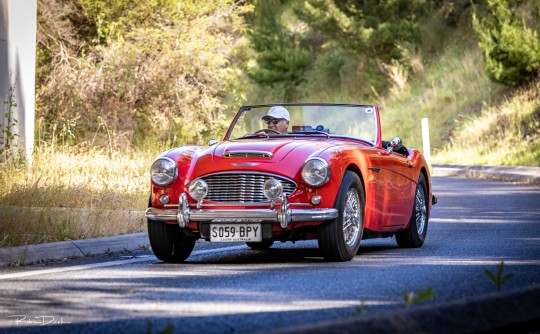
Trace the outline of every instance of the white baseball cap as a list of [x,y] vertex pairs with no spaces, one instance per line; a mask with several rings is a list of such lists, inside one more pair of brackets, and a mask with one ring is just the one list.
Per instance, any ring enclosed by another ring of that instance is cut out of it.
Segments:
[[264,120],[271,117],[271,118],[280,119],[285,119],[290,122],[290,117],[289,113],[287,109],[281,106],[274,106],[269,109],[267,115],[263,116],[262,119]]

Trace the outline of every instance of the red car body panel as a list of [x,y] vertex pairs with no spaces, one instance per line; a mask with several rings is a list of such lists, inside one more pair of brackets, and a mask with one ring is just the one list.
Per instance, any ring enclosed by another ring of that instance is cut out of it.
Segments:
[[[167,207],[176,207],[180,193],[187,192],[188,181],[218,171],[264,172],[276,174],[292,179],[297,183],[298,189],[289,199],[292,207],[297,203],[309,203],[309,199],[315,194],[322,195],[322,202],[315,207],[324,208],[332,208],[345,170],[351,169],[359,172],[365,189],[366,204],[365,209],[365,228],[377,232],[389,232],[406,228],[411,216],[416,181],[422,172],[430,184],[429,168],[419,152],[409,148],[409,156],[388,152],[381,148],[374,148],[358,142],[322,138],[310,139],[280,139],[259,139],[239,144],[234,141],[227,141],[212,147],[195,147],[189,146],[173,149],[163,154],[178,163],[179,177],[167,187],[152,185],[151,200],[152,208],[167,208],[159,202],[160,195],[167,194],[173,200]],[[300,176],[301,165],[311,156],[320,156],[329,162],[332,172],[329,183],[315,189],[305,185]],[[223,158],[224,151],[233,152],[240,147],[243,150],[266,151],[274,153],[273,159],[235,158]],[[429,188],[429,213],[431,210],[431,198],[432,192]],[[197,231],[197,225],[191,222],[188,226]],[[285,158],[294,154],[294,163]],[[191,199],[189,204],[195,207],[196,201]],[[302,222],[295,228],[307,224]],[[240,205],[236,208],[248,208]]]
[[357,254],[362,238],[395,236],[399,247],[421,247],[425,239],[431,208],[437,198],[433,197],[429,167],[421,153],[414,149],[406,149],[397,137],[386,143],[382,139],[379,112],[377,106],[342,104],[275,104],[240,107],[222,142],[207,146],[183,146],[166,151],[155,160],[151,168],[151,192],[149,206],[146,212],[150,242],[155,255],[166,262],[181,262],[189,256],[198,238],[220,242],[246,242],[249,247],[257,249],[269,248],[276,241],[317,239],[324,259],[335,261],[349,261]]
[[274,104],[266,105],[243,106],[238,111],[222,142],[201,146],[183,146],[166,151],[155,160],[151,168],[151,194],[146,216],[148,220],[148,233],[153,252],[160,259],[167,262],[178,262],[187,259],[198,238],[219,242],[246,242],[249,247],[257,249],[269,248],[276,241],[317,239],[323,258],[332,261],[349,261],[357,254],[361,239],[395,236],[399,247],[421,247],[425,240],[431,208],[436,199],[432,192],[429,167],[421,153],[414,149],[405,148],[398,137],[386,142],[382,140],[379,112],[377,106],[344,104]]

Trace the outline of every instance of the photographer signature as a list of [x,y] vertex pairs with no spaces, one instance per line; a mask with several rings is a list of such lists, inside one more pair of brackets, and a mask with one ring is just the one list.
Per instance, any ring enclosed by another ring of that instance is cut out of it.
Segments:
[[65,321],[61,318],[57,319],[56,317],[52,316],[44,316],[28,317],[25,315],[12,315],[7,318],[12,318],[16,321],[17,326],[21,324],[27,324],[43,326],[48,325],[70,324],[72,322]]

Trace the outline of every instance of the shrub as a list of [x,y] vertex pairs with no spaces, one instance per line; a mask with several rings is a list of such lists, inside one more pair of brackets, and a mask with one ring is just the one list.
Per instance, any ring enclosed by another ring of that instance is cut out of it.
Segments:
[[152,0],[128,3],[124,1],[80,0],[69,2],[58,0],[42,0],[39,7],[40,24],[38,31],[38,48],[48,50],[40,53],[38,66],[49,68],[40,72],[37,93],[37,117],[43,117],[51,128],[59,119],[78,120],[77,134],[80,140],[95,136],[105,123],[108,127],[106,136],[100,133],[97,138],[120,147],[134,143],[139,144],[151,139],[202,143],[212,134],[225,132],[222,115],[226,110],[225,99],[239,100],[242,92],[240,68],[245,61],[244,45],[240,42],[245,27],[242,15],[251,8],[231,0],[215,0],[202,3],[192,0],[179,2],[170,0]]
[[516,7],[516,1],[498,0],[486,0],[486,13],[482,14],[478,8],[473,12],[473,27],[479,39],[479,45],[484,55],[486,73],[494,80],[510,86],[517,86],[529,82],[540,73],[540,42],[537,31],[527,27],[525,18],[519,16],[517,11],[512,6]]

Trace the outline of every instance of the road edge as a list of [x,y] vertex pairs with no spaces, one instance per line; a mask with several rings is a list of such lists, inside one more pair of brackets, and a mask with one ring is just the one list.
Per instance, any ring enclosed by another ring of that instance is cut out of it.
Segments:
[[137,250],[145,250],[150,249],[148,234],[145,232],[106,237],[68,241],[4,248],[0,248],[0,267],[13,266],[22,266],[37,263],[55,262],[89,256],[116,253],[128,253]]
[[357,333],[361,332],[370,334],[387,333],[403,334],[408,333],[435,333],[439,334],[470,333],[530,333],[540,331],[540,283],[529,287],[462,299],[441,304],[423,306],[407,310],[349,319],[323,322],[316,324],[301,326],[290,327],[270,332],[274,334],[293,334],[302,333],[309,334],[346,333]]
[[535,185],[540,185],[540,167],[510,166],[478,166],[456,165],[449,165],[433,164],[431,176],[439,176],[462,177],[483,179],[487,179],[497,181],[521,183]]

